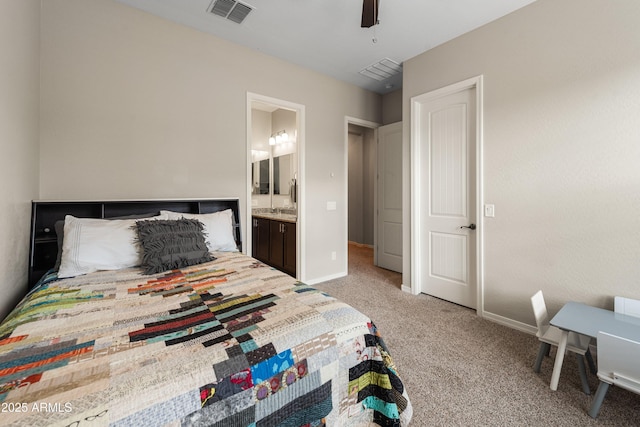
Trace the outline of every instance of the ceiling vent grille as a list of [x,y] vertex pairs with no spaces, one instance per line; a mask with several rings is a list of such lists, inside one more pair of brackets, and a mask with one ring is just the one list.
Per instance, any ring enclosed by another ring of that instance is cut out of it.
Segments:
[[388,58],[385,58],[369,66],[358,72],[363,75],[376,80],[381,81],[385,80],[401,72],[402,72],[402,65]]
[[253,9],[252,7],[234,0],[214,0],[209,7],[208,12],[227,19],[238,24],[241,24]]

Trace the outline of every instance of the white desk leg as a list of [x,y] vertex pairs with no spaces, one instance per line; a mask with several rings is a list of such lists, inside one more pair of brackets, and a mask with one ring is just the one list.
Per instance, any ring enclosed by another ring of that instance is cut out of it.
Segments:
[[556,391],[558,384],[561,370],[566,349],[568,338],[569,332],[563,330],[560,339],[556,355],[555,360],[554,366],[551,378],[550,386],[551,390]]

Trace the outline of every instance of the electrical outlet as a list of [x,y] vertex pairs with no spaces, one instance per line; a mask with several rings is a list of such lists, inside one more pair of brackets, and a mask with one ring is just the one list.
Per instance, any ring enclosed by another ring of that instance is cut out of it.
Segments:
[[492,204],[485,204],[484,209],[485,218],[486,217],[495,217],[495,206]]
[[337,258],[337,254],[334,250],[332,253],[331,251],[331,258],[334,262]]

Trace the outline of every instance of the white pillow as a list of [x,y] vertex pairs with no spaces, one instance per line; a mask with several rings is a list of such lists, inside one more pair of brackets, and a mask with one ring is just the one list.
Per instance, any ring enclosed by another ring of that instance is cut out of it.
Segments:
[[[137,239],[135,224],[139,219],[114,220],[87,218],[78,218],[66,214],[64,226],[64,237],[62,249],[61,263],[58,273],[58,278],[67,278],[102,270],[116,270],[141,265],[141,251]],[[166,219],[166,216],[156,216],[148,219]]]
[[216,251],[239,252],[236,244],[233,231],[233,213],[231,209],[205,214],[197,214],[181,213],[169,211],[160,211],[161,214],[167,215],[170,220],[174,220],[182,218],[189,219],[198,219],[204,226],[204,230],[207,247],[211,251]]

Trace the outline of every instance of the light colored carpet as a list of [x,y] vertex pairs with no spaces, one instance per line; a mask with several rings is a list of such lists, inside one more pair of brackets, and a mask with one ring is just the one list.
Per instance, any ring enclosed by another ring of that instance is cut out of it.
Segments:
[[395,361],[414,407],[412,426],[636,426],[640,425],[640,396],[616,387],[611,387],[596,421],[587,414],[598,384],[597,376],[590,375],[591,397],[581,391],[576,359],[570,352],[565,359],[557,392],[550,391],[549,385],[555,352],[543,361],[541,374],[533,373],[533,367],[539,343],[536,337],[480,318],[471,310],[424,294],[413,296],[400,290],[401,274],[374,267],[372,249],[349,244],[349,276],[316,285],[318,289],[346,302],[368,315],[378,327]]

